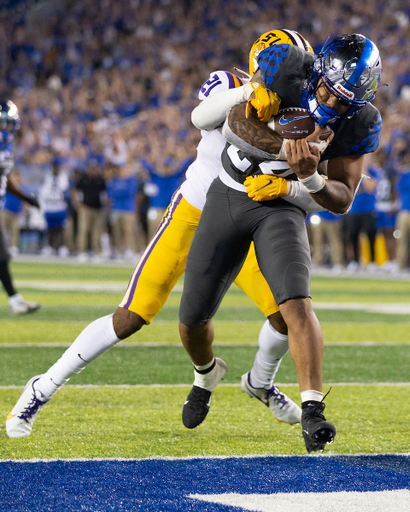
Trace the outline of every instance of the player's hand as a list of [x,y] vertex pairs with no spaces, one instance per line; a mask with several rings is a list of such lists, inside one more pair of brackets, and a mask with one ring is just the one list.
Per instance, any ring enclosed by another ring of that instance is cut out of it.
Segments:
[[266,88],[257,82],[249,82],[249,86],[253,89],[253,93],[249,97],[246,107],[246,117],[247,119],[253,106],[257,112],[258,118],[265,123],[269,121],[272,116],[278,114],[280,102],[281,101],[277,94]]
[[32,195],[26,197],[25,200],[26,202],[32,206],[33,206],[39,209],[40,207],[39,201],[38,200],[34,194],[30,194]]
[[288,189],[287,181],[283,178],[271,175],[258,175],[247,177],[244,183],[246,187],[248,196],[255,201],[266,201],[286,196]]
[[[307,178],[316,172],[322,153],[333,138],[334,134],[332,130],[330,134],[324,141],[320,139],[324,131],[323,127],[317,126],[314,132],[307,137],[302,139],[293,139],[288,141],[286,145],[286,152],[288,164],[293,172],[297,175],[299,179],[303,179]],[[322,142],[324,147],[319,147]]]

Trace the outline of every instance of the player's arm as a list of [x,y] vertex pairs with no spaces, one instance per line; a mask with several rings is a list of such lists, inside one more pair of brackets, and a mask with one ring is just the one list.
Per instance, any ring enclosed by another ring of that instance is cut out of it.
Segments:
[[[247,102],[246,110],[242,104],[244,114],[249,113],[253,108],[261,122],[267,122],[270,118],[278,112],[280,101],[279,97],[274,93],[264,87],[264,82],[260,73],[255,74],[251,82],[238,86],[223,90],[223,80],[216,80],[231,74],[219,71],[212,74],[209,80],[203,84],[199,97],[203,101],[191,112],[191,120],[195,127],[202,130],[212,130],[221,126],[224,122],[228,111],[233,107]],[[239,83],[239,78],[235,78]]]
[[6,190],[24,201],[34,207],[39,208],[39,203],[36,197],[32,194],[27,194],[22,190],[17,182],[13,176],[9,175],[7,178],[7,183]]
[[230,111],[223,128],[223,134],[227,141],[251,155],[262,158],[275,159],[280,152],[283,143],[283,139],[280,135],[273,131],[265,124],[261,123],[257,115],[256,111],[252,110],[247,117],[244,107],[240,105],[233,107]]
[[229,109],[248,100],[248,92],[246,88],[249,84],[245,84],[244,86],[226,90],[226,91],[217,92],[204,99],[191,113],[191,120],[195,127],[201,130],[205,130],[210,131],[222,125],[225,120],[227,112]]
[[[259,158],[267,160],[287,160],[286,149],[286,145],[289,139],[284,139],[282,135],[270,128],[270,123],[267,124],[260,121],[255,110],[252,110],[247,118],[242,106],[240,105],[232,108],[228,115],[223,127],[222,133],[225,139],[230,143],[247,154]],[[328,137],[327,134],[328,130],[318,126],[305,140],[310,143],[319,145],[321,153],[332,140],[334,133],[330,130]],[[327,138],[324,141],[323,138],[325,131]]]
[[289,166],[318,204],[326,209],[338,214],[343,214],[348,211],[352,203],[357,189],[360,183],[361,179],[364,155],[347,156],[343,156],[332,159],[328,163],[327,172],[328,178],[326,181],[317,171],[320,159],[320,154],[317,148],[309,145],[306,139],[290,140],[286,145],[286,150]]

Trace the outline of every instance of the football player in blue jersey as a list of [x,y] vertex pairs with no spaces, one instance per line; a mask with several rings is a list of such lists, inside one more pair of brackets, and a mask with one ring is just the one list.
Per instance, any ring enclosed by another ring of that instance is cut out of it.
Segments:
[[[0,202],[7,191],[17,196],[32,206],[39,208],[39,204],[36,198],[32,195],[28,195],[24,192],[10,173],[14,164],[12,146],[15,134],[20,126],[20,120],[17,107],[12,101],[0,101]],[[23,315],[37,311],[42,305],[24,299],[17,291],[13,284],[9,266],[10,255],[7,247],[5,235],[2,223],[0,223],[0,280],[5,290],[9,297],[9,313],[15,315]]]
[[[321,450],[334,439],[336,432],[334,425],[325,419],[322,386],[323,335],[312,305],[310,289],[310,252],[305,222],[305,211],[280,199],[292,179],[300,181],[317,204],[335,213],[342,214],[348,212],[361,178],[364,155],[378,149],[382,121],[378,110],[370,103],[379,87],[382,67],[378,49],[372,41],[360,34],[351,34],[329,39],[316,57],[294,45],[274,45],[262,51],[257,58],[258,69],[252,79],[281,97],[281,108],[300,107],[307,109],[318,125],[313,136],[296,140],[282,139],[259,120],[257,114],[242,104],[232,107],[224,126],[224,133],[228,142],[222,156],[223,170],[209,188],[205,205],[187,259],[184,287],[180,309],[180,333],[182,341],[197,370],[194,385],[184,405],[183,418],[193,429],[206,418],[212,391],[227,371],[225,363],[214,356],[212,319],[224,295],[239,271],[252,241],[260,268],[271,289],[287,327],[290,352],[297,371],[302,403],[302,431],[308,452]],[[318,171],[318,165],[327,162],[327,180]],[[319,150],[320,138],[326,130],[331,134]],[[265,191],[264,196],[252,197],[252,189]]]

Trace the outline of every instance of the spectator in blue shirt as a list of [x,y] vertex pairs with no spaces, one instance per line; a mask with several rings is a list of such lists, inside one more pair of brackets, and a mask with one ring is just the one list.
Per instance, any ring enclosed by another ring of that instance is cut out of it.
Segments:
[[165,160],[156,167],[147,160],[143,160],[142,165],[149,174],[149,181],[145,184],[144,189],[145,194],[150,198],[150,205],[148,211],[148,236],[150,240],[155,232],[167,207],[171,201],[172,196],[176,190],[181,184],[185,176],[186,171],[193,159],[188,158],[180,165],[168,156]]
[[116,250],[116,256],[128,259],[134,259],[140,251],[142,247],[140,236],[137,207],[138,181],[130,164],[119,166],[113,166],[113,176],[107,185],[108,205],[111,224],[113,243]]

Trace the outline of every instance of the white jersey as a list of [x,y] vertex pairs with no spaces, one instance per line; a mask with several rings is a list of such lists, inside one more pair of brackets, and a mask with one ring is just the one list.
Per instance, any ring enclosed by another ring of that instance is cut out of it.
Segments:
[[[226,143],[222,135],[222,127],[209,131],[201,130],[201,140],[198,145],[197,150],[197,156],[195,160],[189,167],[186,173],[186,179],[180,189],[183,196],[194,207],[202,211],[206,200],[206,195],[209,188],[214,179],[218,176],[222,168],[221,155]],[[203,85],[198,96],[201,101],[213,94],[240,86],[243,83],[236,76],[226,71],[216,71],[211,74],[209,79]]]
[[222,136],[221,129],[217,129],[210,131],[201,131],[202,138],[197,148],[197,157],[194,162],[190,165],[186,173],[186,179],[181,186],[181,192],[185,199],[194,207],[202,211],[206,200],[206,195],[209,188],[214,179],[218,176],[222,167],[221,160],[221,155],[226,143],[225,139]]

